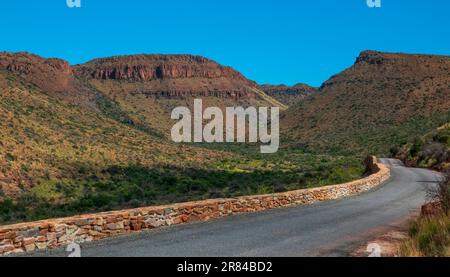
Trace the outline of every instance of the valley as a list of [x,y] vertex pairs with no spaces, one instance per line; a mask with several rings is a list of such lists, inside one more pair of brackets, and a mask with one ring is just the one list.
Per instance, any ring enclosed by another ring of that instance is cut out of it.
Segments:
[[[293,87],[258,85],[230,67],[220,65],[206,58],[188,55],[140,55],[105,58],[74,66],[60,59],[48,59],[27,53],[0,53],[0,223],[20,222],[78,214],[206,199],[278,192],[341,183],[360,178],[365,172],[363,161],[367,154],[388,155],[390,149],[424,135],[449,121],[450,101],[450,57],[396,54],[366,51],[359,56],[354,66],[334,76],[319,88],[299,85]],[[195,98],[201,98],[205,107],[217,107],[225,111],[225,107],[280,107],[280,151],[269,155],[259,153],[259,144],[175,143],[170,140],[170,130],[177,121],[170,118],[174,107],[183,106],[193,110]]]
[[[197,86],[197,81],[176,79],[182,86],[179,93],[159,87],[153,91],[146,91],[146,81],[120,80],[92,80],[75,70],[62,60],[46,59],[27,53],[1,53],[0,58],[0,120],[0,157],[0,222],[5,223],[27,221],[85,213],[221,197],[231,197],[241,195],[276,192],[348,181],[360,177],[364,170],[361,160],[303,153],[301,149],[293,151],[285,149],[272,156],[260,155],[258,145],[217,145],[175,144],[169,140],[171,126],[176,122],[170,119],[171,108],[184,104],[189,107],[197,95],[188,91],[191,86]],[[248,80],[235,85],[242,77],[236,73],[232,73],[238,80],[232,81],[218,75],[217,80],[212,73],[198,73],[209,76],[206,80],[218,92],[214,95],[202,97],[204,105],[222,107],[240,105],[272,106],[277,101],[251,89],[246,90],[246,86],[257,86]],[[247,97],[237,97],[238,90],[245,90]],[[155,83],[170,82],[170,78]],[[100,76],[112,76],[103,72]]]

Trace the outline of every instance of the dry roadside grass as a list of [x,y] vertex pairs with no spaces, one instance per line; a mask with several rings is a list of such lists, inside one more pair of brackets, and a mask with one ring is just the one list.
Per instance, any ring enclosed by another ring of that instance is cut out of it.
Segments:
[[441,213],[441,214],[430,217],[420,217],[411,224],[409,231],[409,237],[401,246],[399,250],[399,256],[410,257],[450,257],[450,214]]

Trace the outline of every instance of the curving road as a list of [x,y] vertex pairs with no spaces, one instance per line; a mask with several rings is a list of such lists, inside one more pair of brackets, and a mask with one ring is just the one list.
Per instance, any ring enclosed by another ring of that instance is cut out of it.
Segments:
[[[381,159],[383,163],[391,167],[392,177],[377,189],[355,197],[305,206],[278,209],[258,213],[233,216],[208,222],[175,226],[146,232],[139,234],[110,239],[83,245],[82,256],[167,256],[186,257],[209,256],[263,256],[267,257],[278,256],[345,256],[358,244],[408,218],[424,203],[426,196],[426,188],[435,184],[440,178],[440,174],[428,170],[403,167],[399,160]],[[33,253],[34,256],[68,256],[64,249]]]

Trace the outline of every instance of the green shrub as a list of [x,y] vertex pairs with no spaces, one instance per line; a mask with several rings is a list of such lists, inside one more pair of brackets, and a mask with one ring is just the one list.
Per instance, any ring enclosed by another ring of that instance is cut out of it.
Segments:
[[423,140],[418,138],[417,137],[414,142],[410,149],[409,153],[411,157],[417,156],[420,151],[421,151],[424,144]]
[[9,153],[8,152],[5,156],[5,158],[7,161],[12,162],[16,160],[16,158],[13,154]]

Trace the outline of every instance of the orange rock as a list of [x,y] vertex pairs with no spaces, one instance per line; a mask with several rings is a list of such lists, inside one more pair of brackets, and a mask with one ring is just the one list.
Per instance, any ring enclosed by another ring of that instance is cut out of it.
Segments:
[[35,241],[35,239],[33,238],[24,238],[23,242],[22,243],[23,246],[34,245]]

